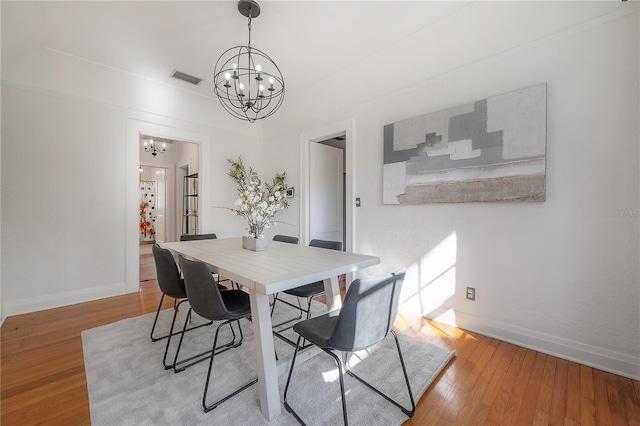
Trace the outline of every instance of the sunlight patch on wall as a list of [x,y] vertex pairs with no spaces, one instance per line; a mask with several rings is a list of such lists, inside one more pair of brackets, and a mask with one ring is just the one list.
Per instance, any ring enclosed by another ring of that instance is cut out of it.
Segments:
[[454,230],[436,246],[422,256],[419,260],[408,267],[404,285],[403,296],[402,312],[424,316],[441,307],[449,298],[455,294],[456,284],[457,238],[456,232]]

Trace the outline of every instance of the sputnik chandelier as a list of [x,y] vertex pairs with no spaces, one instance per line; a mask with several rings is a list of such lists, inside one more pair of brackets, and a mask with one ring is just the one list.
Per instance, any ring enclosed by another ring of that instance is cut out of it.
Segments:
[[284,80],[278,67],[272,59],[265,53],[251,46],[251,21],[260,15],[260,6],[254,0],[239,0],[238,5],[239,12],[248,19],[249,40],[247,46],[235,46],[225,51],[217,61],[214,71],[214,92],[227,112],[237,118],[251,122],[268,117],[275,113],[283,102],[285,89]]

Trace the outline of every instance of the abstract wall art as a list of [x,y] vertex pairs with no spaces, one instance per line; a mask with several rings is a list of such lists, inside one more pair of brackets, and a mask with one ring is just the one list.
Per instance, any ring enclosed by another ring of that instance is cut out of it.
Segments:
[[388,204],[404,204],[478,202],[545,201],[546,133],[546,83],[535,86],[384,126],[383,203]]

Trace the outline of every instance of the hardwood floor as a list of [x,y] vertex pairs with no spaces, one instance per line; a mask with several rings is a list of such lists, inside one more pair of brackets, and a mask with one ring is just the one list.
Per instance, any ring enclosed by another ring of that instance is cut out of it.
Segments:
[[[421,318],[399,317],[395,325],[401,332],[456,351],[457,355],[420,400],[415,415],[406,425],[532,425],[640,425],[640,382],[605,372]],[[141,292],[65,307],[11,317],[6,320],[1,329],[1,380],[0,423],[4,426],[42,424],[89,425],[90,421],[80,331],[155,311],[160,295],[156,280],[141,283]]]

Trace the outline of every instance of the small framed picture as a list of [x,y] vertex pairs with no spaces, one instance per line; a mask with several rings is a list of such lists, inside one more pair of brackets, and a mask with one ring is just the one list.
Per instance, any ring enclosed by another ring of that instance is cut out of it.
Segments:
[[285,195],[287,198],[291,198],[294,197],[294,188],[289,188],[288,190],[287,188]]

